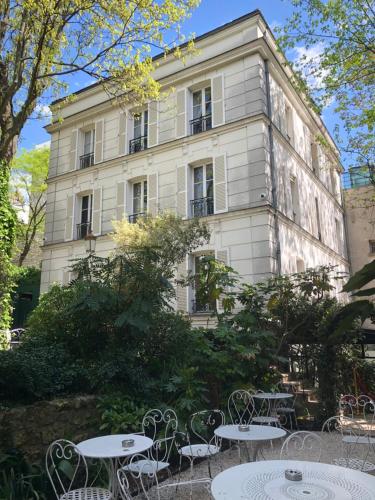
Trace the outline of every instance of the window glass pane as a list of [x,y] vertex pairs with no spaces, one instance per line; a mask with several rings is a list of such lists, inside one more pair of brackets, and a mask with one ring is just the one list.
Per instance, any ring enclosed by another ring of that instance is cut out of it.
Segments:
[[142,192],[141,183],[137,183],[133,184],[133,213],[137,213],[141,212],[141,194]]
[[139,138],[142,134],[142,121],[141,114],[137,114],[135,115],[134,116],[134,138]]
[[193,93],[193,119],[200,118],[202,115],[202,91],[198,91]]
[[147,209],[147,181],[144,181],[143,186],[143,211],[146,211]]
[[213,178],[213,169],[212,164],[208,164],[206,167],[206,179],[208,180],[212,180]]
[[92,152],[93,152],[93,131],[88,131],[84,133],[84,154],[88,154]]
[[145,110],[144,113],[144,131],[143,135],[146,136],[148,135],[148,110]]
[[213,182],[212,180],[208,180],[206,184],[206,196],[209,198],[213,199]]
[[202,166],[194,169],[194,183],[203,182],[203,168]]
[[211,88],[209,87],[208,86],[205,90],[205,114],[211,114]]

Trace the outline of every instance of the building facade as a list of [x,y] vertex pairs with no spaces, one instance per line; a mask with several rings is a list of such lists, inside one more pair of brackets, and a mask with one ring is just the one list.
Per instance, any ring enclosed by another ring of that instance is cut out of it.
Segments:
[[[319,117],[290,83],[292,74],[279,53],[270,30],[258,10],[197,38],[195,42],[199,52],[184,63],[170,57],[160,60],[154,76],[162,85],[165,95],[162,99],[139,108],[116,107],[99,85],[93,85],[76,94],[76,99],[62,106],[58,103],[52,106],[53,119],[47,130],[51,133],[51,155],[48,185],[45,241],[43,247],[42,292],[54,282],[67,282],[69,278],[69,260],[85,255],[84,237],[90,229],[97,236],[96,253],[104,256],[114,248],[109,234],[112,230],[112,221],[125,216],[132,222],[143,213],[156,214],[167,210],[175,212],[184,218],[198,216],[206,220],[212,234],[210,243],[195,255],[187,256],[178,271],[194,270],[202,253],[212,253],[235,269],[243,281],[256,282],[278,273],[289,273],[324,264],[337,265],[340,271],[348,270],[340,180],[341,169],[336,148]],[[194,290],[182,289],[178,291],[177,306],[181,311],[194,312]],[[322,136],[328,145],[323,148],[317,138]]]

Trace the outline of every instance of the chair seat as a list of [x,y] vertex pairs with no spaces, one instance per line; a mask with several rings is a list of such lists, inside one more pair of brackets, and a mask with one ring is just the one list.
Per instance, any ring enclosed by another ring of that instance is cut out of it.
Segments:
[[353,458],[349,458],[347,459],[343,457],[333,460],[333,463],[340,466],[345,467],[352,469],[359,470],[363,472],[369,472],[375,470],[375,464],[374,464],[370,462],[359,459]]
[[257,416],[252,419],[252,423],[270,424],[271,423],[279,423],[279,421],[278,417],[266,416]]
[[359,437],[353,436],[349,436],[349,435],[343,437],[342,441],[346,443],[355,444],[375,444],[375,438],[367,436],[357,436]]
[[113,496],[111,492],[105,489],[88,487],[89,488],[82,488],[73,490],[61,496],[59,500],[109,500],[113,498]]
[[193,444],[189,445],[183,447],[179,449],[179,453],[184,456],[197,457],[205,457],[217,454],[220,450],[218,446],[206,444]]
[[134,473],[150,474],[154,474],[169,467],[170,464],[166,462],[151,460],[139,460],[123,467],[123,470],[130,471]]

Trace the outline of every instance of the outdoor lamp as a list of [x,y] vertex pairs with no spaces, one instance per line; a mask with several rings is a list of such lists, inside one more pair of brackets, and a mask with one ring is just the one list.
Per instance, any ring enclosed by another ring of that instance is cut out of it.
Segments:
[[85,241],[86,253],[91,254],[95,253],[96,241],[96,236],[92,233],[91,228],[88,233],[85,235],[84,239]]

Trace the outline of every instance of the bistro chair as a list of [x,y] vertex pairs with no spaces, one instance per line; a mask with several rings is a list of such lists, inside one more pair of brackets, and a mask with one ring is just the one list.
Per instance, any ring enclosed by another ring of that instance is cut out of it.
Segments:
[[163,411],[158,409],[152,409],[145,414],[142,423],[142,428],[143,434],[153,440],[153,445],[148,451],[148,457],[144,458],[144,455],[137,455],[138,459],[133,458],[129,463],[123,467],[123,470],[131,473],[133,477],[147,475],[149,480],[152,476],[155,480],[158,473],[164,471],[171,477],[170,466],[170,455],[175,443],[175,437],[178,426],[178,420],[175,412],[171,409],[167,409]]
[[[279,418],[275,410],[274,410],[270,400],[266,398],[261,399],[260,405],[256,411],[256,405],[255,407],[254,415],[252,419],[251,423],[255,424],[264,425],[273,425],[280,428],[280,423]],[[257,390],[256,393],[265,393],[261,390]]]
[[117,476],[120,488],[120,491],[122,500],[132,500],[131,484],[135,483],[138,491],[138,495],[142,492],[146,499],[148,500],[153,497],[152,493],[155,492],[158,500],[160,499],[159,486],[157,475],[157,471],[154,466],[153,461],[143,454],[134,454],[132,457],[127,467],[121,468],[117,470]]
[[292,398],[285,399],[280,401],[277,405],[276,410],[279,416],[280,426],[284,427],[288,426],[291,432],[294,429],[299,430],[295,406],[297,397],[297,393],[293,387],[294,386],[288,386],[286,392],[293,394]]
[[284,442],[281,448],[280,455],[280,460],[306,460],[320,462],[322,453],[323,442],[321,438],[318,434],[308,431],[297,431],[299,432],[292,433]]
[[53,442],[49,447],[46,454],[46,471],[53,488],[55,495],[58,500],[109,500],[113,498],[112,494],[109,490],[102,488],[88,486],[88,467],[85,457],[81,455],[73,442],[61,439]]
[[[329,418],[325,421],[322,427],[322,432],[326,433],[324,439],[327,449],[328,460],[335,465],[338,465],[352,469],[359,470],[363,472],[370,472],[375,470],[375,464],[370,460],[370,456],[374,454],[375,438],[367,433],[363,424],[354,419],[340,415]],[[335,456],[330,455],[334,449]]]
[[230,420],[233,425],[243,425],[250,424],[252,420],[255,413],[255,404],[253,399],[249,391],[245,390],[235,390],[229,397],[227,407]]

